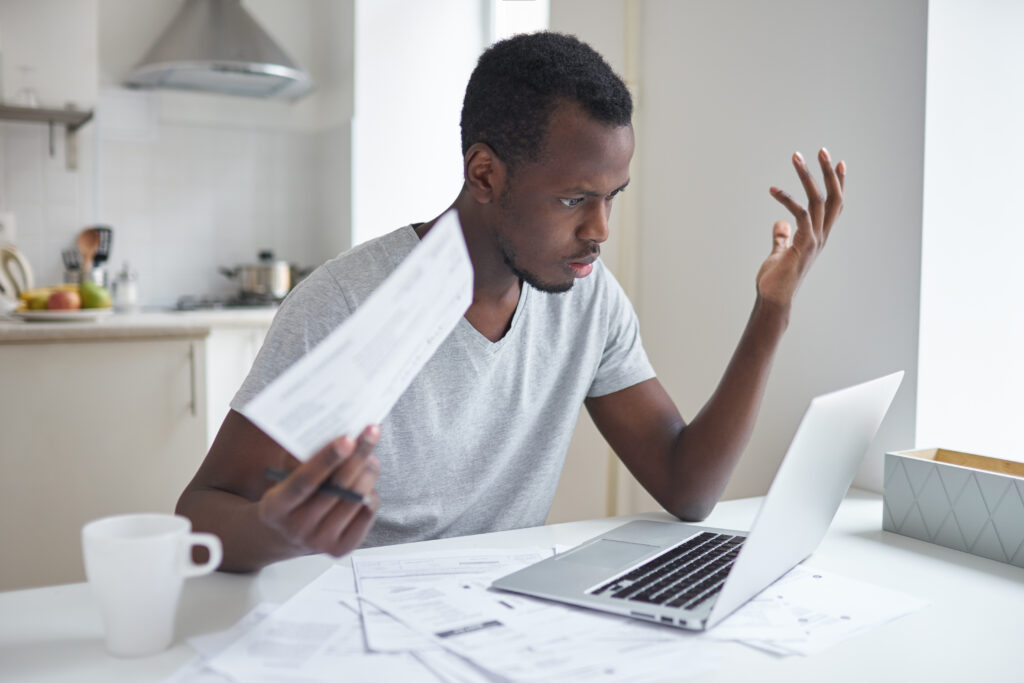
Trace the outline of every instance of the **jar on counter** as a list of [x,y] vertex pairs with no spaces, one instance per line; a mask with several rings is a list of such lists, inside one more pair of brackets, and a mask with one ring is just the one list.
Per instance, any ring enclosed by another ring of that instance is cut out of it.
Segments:
[[115,311],[128,312],[137,310],[139,306],[137,282],[137,273],[131,269],[128,262],[124,262],[121,270],[112,283],[112,298]]

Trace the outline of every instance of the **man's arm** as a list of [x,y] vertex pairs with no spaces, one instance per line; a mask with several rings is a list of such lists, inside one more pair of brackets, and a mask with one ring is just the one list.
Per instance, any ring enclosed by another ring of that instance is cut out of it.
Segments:
[[[372,524],[379,502],[374,488],[380,468],[378,460],[370,454],[379,437],[379,426],[367,427],[356,442],[349,437],[339,438],[303,464],[299,462],[242,415],[232,410],[226,418],[206,458],[178,501],[176,512],[191,519],[195,530],[215,533],[222,541],[225,555],[220,569],[228,571],[253,571],[273,562],[301,555],[325,552],[338,557],[359,546]],[[318,487],[326,481],[370,496],[373,502],[370,506],[345,501],[317,492]],[[292,471],[288,478],[276,484],[264,478],[267,466]]]
[[715,392],[694,419],[687,425],[659,381],[654,378],[610,395],[587,399],[586,406],[598,428],[628,469],[664,508],[684,520],[699,521],[708,515],[720,497],[752,433],[774,356],[788,323],[791,306],[796,290],[824,245],[843,204],[844,162],[833,168],[827,152],[823,148],[818,156],[828,194],[823,198],[799,153],[792,161],[809,200],[806,208],[780,189],[772,187],[771,194],[793,214],[799,230],[791,239],[790,224],[779,221],[773,227],[773,250],[758,272],[756,303],[738,345]]

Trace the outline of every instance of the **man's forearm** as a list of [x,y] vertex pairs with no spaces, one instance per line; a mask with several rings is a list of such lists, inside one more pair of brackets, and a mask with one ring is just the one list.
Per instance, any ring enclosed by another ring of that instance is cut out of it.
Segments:
[[694,419],[680,432],[673,445],[672,464],[674,485],[669,510],[684,520],[700,520],[708,515],[722,494],[752,434],[776,351],[788,324],[789,310],[770,306],[759,300],[755,305],[738,345],[715,392]]
[[224,555],[220,570],[232,572],[246,572],[255,571],[271,563],[304,554],[301,548],[289,543],[279,534],[260,520],[257,508],[257,504],[233,493],[215,489],[191,489],[184,492],[177,503],[176,512],[191,519],[194,529],[215,534],[222,540]]

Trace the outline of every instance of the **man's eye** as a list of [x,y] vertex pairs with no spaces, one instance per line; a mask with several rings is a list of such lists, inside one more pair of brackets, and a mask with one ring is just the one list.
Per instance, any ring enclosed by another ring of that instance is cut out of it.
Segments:
[[561,198],[560,201],[567,207],[572,208],[578,205],[584,201],[584,198]]

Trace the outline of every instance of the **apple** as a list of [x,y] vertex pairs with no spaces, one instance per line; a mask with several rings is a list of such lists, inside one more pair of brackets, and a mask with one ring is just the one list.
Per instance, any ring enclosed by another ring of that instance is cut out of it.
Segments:
[[48,297],[46,309],[50,310],[76,310],[81,308],[81,297],[77,291],[57,290]]
[[100,285],[92,282],[83,282],[79,288],[79,293],[81,297],[81,308],[111,308],[111,296],[108,290]]

